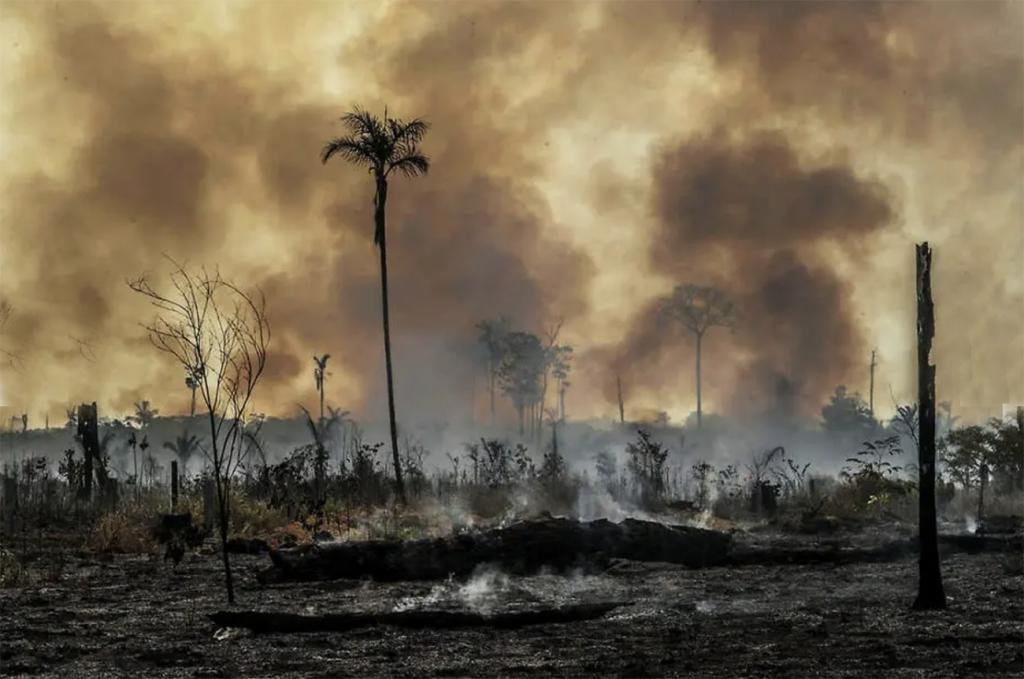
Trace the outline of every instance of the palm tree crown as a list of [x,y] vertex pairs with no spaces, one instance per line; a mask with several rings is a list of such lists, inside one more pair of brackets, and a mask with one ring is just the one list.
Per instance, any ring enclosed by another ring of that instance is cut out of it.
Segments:
[[[386,110],[383,120],[362,109],[357,108],[341,117],[342,123],[348,128],[349,134],[329,141],[322,149],[321,160],[324,164],[336,154],[353,164],[367,166],[374,175],[378,183],[384,183],[394,170],[408,177],[424,174],[429,170],[430,160],[420,149],[418,145],[428,130],[430,125],[419,118],[408,121],[388,117]],[[382,234],[379,227],[375,233],[374,243],[380,245]]]

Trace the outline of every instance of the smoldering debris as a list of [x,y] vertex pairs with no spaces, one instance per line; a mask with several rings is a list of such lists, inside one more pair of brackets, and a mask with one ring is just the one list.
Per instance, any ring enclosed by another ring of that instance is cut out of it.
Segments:
[[495,564],[516,574],[535,573],[544,568],[567,570],[589,565],[606,566],[610,558],[621,558],[674,563],[695,567],[725,564],[731,539],[728,534],[696,528],[627,519],[618,524],[603,520],[587,522],[553,518],[531,521],[521,521],[502,528],[460,533],[444,538],[413,540],[385,540],[345,543],[331,543],[271,551],[272,566],[261,573],[260,578],[265,583],[371,577],[377,580],[443,580],[451,574],[467,576],[482,564]]

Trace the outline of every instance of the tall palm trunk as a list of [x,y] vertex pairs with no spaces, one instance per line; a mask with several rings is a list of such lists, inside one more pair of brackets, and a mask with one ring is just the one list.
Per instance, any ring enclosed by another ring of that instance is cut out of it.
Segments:
[[319,388],[320,406],[320,423],[322,427],[324,420],[324,392],[323,383],[321,377],[321,384]]
[[390,332],[386,243],[386,230],[385,209],[387,197],[387,180],[378,174],[375,204],[375,222],[376,230],[375,239],[379,248],[381,281],[383,329],[385,355],[390,431],[396,482],[396,491],[401,504],[407,504],[397,441],[397,427],[395,410]]
[[701,385],[701,362],[702,340],[702,333],[696,333],[696,365],[695,369],[696,377],[697,416],[697,424],[699,430],[702,424],[702,408]]

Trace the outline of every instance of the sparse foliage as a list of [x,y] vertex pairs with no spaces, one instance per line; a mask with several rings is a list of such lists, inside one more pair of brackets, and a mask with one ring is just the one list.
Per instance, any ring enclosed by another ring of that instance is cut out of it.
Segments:
[[715,287],[686,284],[675,287],[672,294],[662,307],[662,313],[668,318],[677,322],[694,336],[696,344],[695,361],[697,409],[698,428],[702,421],[701,373],[701,358],[703,337],[713,327],[733,328],[736,320],[736,310],[734,304],[723,291]]
[[209,455],[216,484],[218,512],[228,600],[233,604],[234,592],[229,559],[226,547],[230,520],[230,491],[232,478],[243,461],[246,448],[243,435],[246,414],[257,385],[265,369],[270,333],[264,298],[261,294],[253,295],[221,277],[219,273],[202,270],[193,273],[172,260],[174,269],[170,277],[172,292],[161,293],[144,277],[129,281],[129,287],[147,299],[158,310],[155,320],[145,326],[154,347],[174,358],[189,374],[197,376],[199,394],[207,411],[210,430]]

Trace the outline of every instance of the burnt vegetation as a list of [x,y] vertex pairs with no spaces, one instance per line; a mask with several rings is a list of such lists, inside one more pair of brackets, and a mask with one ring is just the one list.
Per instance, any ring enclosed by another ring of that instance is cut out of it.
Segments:
[[[108,399],[52,406],[39,419],[17,402],[0,424],[0,602],[15,612],[1,622],[3,674],[173,674],[216,676],[348,674],[433,676],[528,675],[710,676],[951,671],[1013,674],[1024,669],[1024,409],[1014,404],[998,417],[963,422],[936,378],[940,336],[964,314],[936,321],[943,298],[932,299],[932,251],[925,242],[902,265],[916,286],[916,333],[903,349],[917,388],[885,408],[875,407],[876,351],[865,353],[837,253],[852,271],[864,265],[862,242],[898,219],[888,188],[837,157],[800,154],[796,136],[769,129],[730,134],[726,125],[652,143],[649,263],[656,285],[610,341],[581,320],[587,264],[542,240],[540,199],[515,175],[542,163],[515,147],[517,172],[469,177],[461,163],[485,165],[504,140],[453,111],[436,146],[448,166],[427,156],[434,133],[428,121],[355,108],[341,117],[342,135],[307,145],[285,163],[252,163],[287,210],[315,180],[342,194],[319,208],[331,218],[358,221],[374,269],[337,274],[339,259],[310,257],[309,271],[264,275],[255,267],[196,265],[165,256],[164,275],[138,275],[115,287],[147,312],[133,320],[147,339],[128,346],[173,375],[173,387],[153,383]],[[128,186],[128,215],[158,212],[166,250],[178,236],[162,211],[184,220],[198,215],[206,158],[167,139],[132,145],[140,159],[102,163],[101,186]],[[791,48],[734,43],[722,26],[740,2],[695,8],[694,23],[717,36],[708,56],[727,66],[757,46],[759,73],[739,82],[782,108],[801,101],[776,61]],[[97,338],[69,335],[65,355],[89,390],[106,390],[103,371],[120,370]],[[191,174],[171,197],[134,184],[135,174],[167,156]],[[411,93],[401,101],[444,112],[466,93],[470,110],[492,95],[449,85],[430,97]],[[0,366],[22,374],[27,366],[5,332],[20,310],[0,297]],[[762,16],[762,3],[745,10],[779,29],[790,15],[829,28],[817,9],[792,7]],[[431,41],[402,61],[449,60]],[[890,69],[867,65],[849,82],[856,87]],[[341,230],[309,248],[325,251],[349,241]],[[537,272],[523,263],[520,240],[536,248]],[[287,115],[271,123],[253,117],[252,129],[295,125]],[[298,403],[276,401],[283,384],[303,394]],[[90,310],[105,333],[122,319]],[[559,286],[543,278],[546,267],[559,272]],[[868,40],[840,32],[842,45]]]

